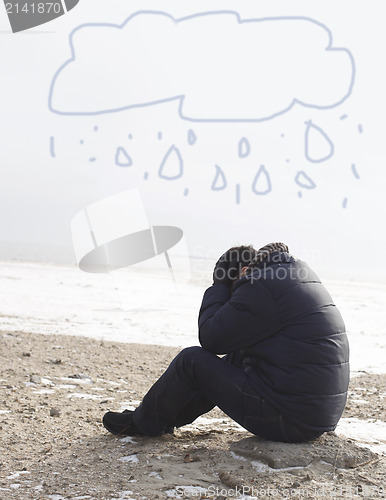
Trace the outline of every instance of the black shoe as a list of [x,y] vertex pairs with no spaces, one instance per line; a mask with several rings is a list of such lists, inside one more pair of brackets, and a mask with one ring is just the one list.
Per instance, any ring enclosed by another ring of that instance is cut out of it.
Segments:
[[117,412],[108,412],[104,415],[103,420],[103,424],[106,429],[113,434],[118,435],[125,435],[130,436],[141,435],[140,431],[136,427],[133,420],[133,411],[129,410],[125,410],[121,413]]

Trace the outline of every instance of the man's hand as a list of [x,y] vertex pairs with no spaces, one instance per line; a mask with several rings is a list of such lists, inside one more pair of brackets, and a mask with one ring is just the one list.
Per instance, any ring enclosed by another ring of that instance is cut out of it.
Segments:
[[213,276],[213,285],[221,284],[226,286],[232,288],[234,281],[239,278],[242,265],[238,257],[237,252],[229,250],[223,254],[217,262],[214,269]]

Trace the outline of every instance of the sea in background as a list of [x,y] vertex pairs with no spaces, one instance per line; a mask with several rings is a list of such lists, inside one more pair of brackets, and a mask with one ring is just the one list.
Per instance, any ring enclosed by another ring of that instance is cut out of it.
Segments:
[[[184,347],[198,344],[197,318],[203,294],[211,282],[213,262],[197,259],[174,261],[174,274],[173,279],[161,255],[152,261],[109,273],[92,274],[83,272],[75,265],[63,265],[33,262],[0,261],[0,328],[6,332],[22,331],[45,334],[75,335],[121,342],[151,344]],[[324,279],[320,276],[341,312],[346,324],[350,345],[352,374],[363,371],[374,373],[386,373],[386,345],[385,340],[386,318],[386,283],[375,283],[363,281]]]

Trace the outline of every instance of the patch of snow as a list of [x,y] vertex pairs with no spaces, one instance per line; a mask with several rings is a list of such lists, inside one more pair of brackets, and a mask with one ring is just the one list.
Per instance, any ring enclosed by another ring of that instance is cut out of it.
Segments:
[[[120,411],[122,411],[126,409],[133,411],[141,404],[141,401],[137,400],[129,400],[125,402],[123,402],[121,403],[119,412]],[[123,391],[121,392],[125,392],[127,391]],[[119,392],[121,391],[116,391]]]
[[55,389],[41,389],[39,390],[34,390],[33,393],[36,394],[51,394],[55,393]]
[[60,377],[60,380],[71,382],[73,386],[74,385],[88,384],[92,384],[93,383],[91,379],[89,378],[82,378],[64,377]]
[[251,465],[255,468],[257,472],[282,472],[294,470],[299,469],[303,469],[308,467],[310,466],[295,466],[280,468],[272,468],[265,463],[258,461],[251,461]]
[[48,378],[43,378],[42,376],[41,380],[41,384],[42,383],[46,385],[54,385],[54,383]]
[[7,477],[7,479],[12,480],[17,478],[22,475],[26,474],[30,474],[30,471],[17,471]]
[[155,471],[153,471],[149,473],[149,477],[153,477],[159,479],[164,479]]
[[119,439],[120,442],[125,443],[130,443],[134,444],[138,442],[136,441],[135,441],[133,437],[129,436],[127,436],[121,439]]
[[89,394],[81,393],[71,393],[67,395],[68,398],[73,397],[79,398],[82,399],[96,400],[103,399],[103,396]]
[[257,472],[268,472],[270,469],[270,467],[265,463],[257,461],[251,461],[251,465],[255,468]]
[[355,418],[341,418],[335,431],[336,433],[351,439],[359,446],[367,447],[377,453],[386,454],[386,423],[378,420],[372,421],[366,420],[362,420]]
[[242,461],[247,461],[247,459],[245,457],[238,455],[232,451],[230,451],[231,456],[236,459]]
[[184,430],[199,429],[203,429],[207,430],[209,426],[210,427],[221,425],[226,426],[227,429],[244,431],[247,432],[245,429],[236,422],[227,417],[219,418],[209,418],[200,416],[193,422],[183,427]]
[[138,463],[139,461],[139,460],[136,454],[132,454],[132,455],[125,456],[117,459],[120,461],[123,462]]

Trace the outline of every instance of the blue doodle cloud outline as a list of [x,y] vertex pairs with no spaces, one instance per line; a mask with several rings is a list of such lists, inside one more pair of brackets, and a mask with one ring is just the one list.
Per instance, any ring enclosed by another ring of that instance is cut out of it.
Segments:
[[[258,18],[241,19],[239,13],[231,10],[211,11],[198,13],[176,19],[170,14],[162,11],[142,10],[134,13],[127,18],[122,24],[106,23],[85,23],[80,25],[72,30],[69,36],[69,42],[71,50],[71,58],[64,62],[55,73],[52,79],[49,90],[48,103],[49,110],[54,113],[61,115],[84,116],[97,115],[120,112],[125,110],[156,105],[176,100],[180,101],[178,110],[180,118],[192,122],[259,122],[271,120],[290,111],[297,104],[308,108],[319,109],[331,109],[340,105],[351,95],[354,84],[356,72],[355,61],[349,49],[342,47],[332,47],[333,39],[331,30],[324,24],[312,18],[304,16],[285,16]],[[185,95],[179,95],[146,103],[128,105],[113,109],[108,109],[96,111],[84,111],[78,112],[74,111],[70,112],[57,110],[53,107],[52,102],[55,84],[58,77],[64,68],[76,60],[73,37],[76,32],[81,29],[91,27],[109,27],[122,30],[135,16],[146,14],[166,16],[176,23],[178,23],[204,16],[230,14],[235,16],[239,24],[257,22],[284,20],[302,20],[313,23],[325,30],[328,35],[329,42],[325,50],[328,51],[345,51],[351,61],[352,69],[352,76],[348,91],[340,100],[333,104],[325,106],[321,106],[314,104],[307,104],[298,99],[294,98],[290,104],[285,109],[266,117],[253,119],[231,118],[222,118],[218,119],[214,118],[195,118],[184,116],[183,111],[183,106]]]

